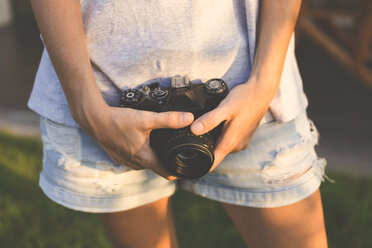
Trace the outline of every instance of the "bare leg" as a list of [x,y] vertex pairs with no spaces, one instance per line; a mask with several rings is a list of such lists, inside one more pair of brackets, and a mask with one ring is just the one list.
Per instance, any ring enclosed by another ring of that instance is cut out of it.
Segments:
[[154,248],[159,247],[164,248],[177,247],[177,243],[171,210],[169,198],[164,198],[159,201],[136,208],[131,210],[120,212],[104,214],[99,214],[99,215],[109,237],[116,248]]
[[248,247],[252,247],[257,248],[261,247],[270,248],[282,247],[289,248],[293,247],[310,248],[322,248],[327,247],[327,241],[323,215],[323,209],[319,190],[307,198],[299,202],[287,206],[275,208],[255,208],[245,207],[227,204],[222,204],[225,209],[237,227]]

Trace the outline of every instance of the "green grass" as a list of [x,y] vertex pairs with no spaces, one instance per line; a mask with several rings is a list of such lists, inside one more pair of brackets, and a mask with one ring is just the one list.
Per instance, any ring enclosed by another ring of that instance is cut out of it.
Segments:
[[[24,248],[31,247],[41,248],[46,247],[64,247],[68,248],[87,247],[111,247],[98,219],[94,214],[76,212],[60,206],[47,199],[38,187],[38,175],[41,168],[41,142],[37,139],[16,137],[5,133],[0,133],[0,246],[5,248],[20,247]],[[372,178],[360,177],[337,173],[328,173],[335,180],[336,184],[326,183],[322,186],[322,190],[327,230],[330,247],[344,248],[355,247],[372,247]],[[245,247],[238,233],[219,204],[180,190],[174,197],[174,214],[180,247],[214,247]]]

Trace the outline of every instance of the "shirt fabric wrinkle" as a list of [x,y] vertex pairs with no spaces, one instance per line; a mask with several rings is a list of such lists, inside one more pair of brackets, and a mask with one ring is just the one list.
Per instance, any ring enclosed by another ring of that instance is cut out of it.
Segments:
[[[256,40],[256,31],[259,9],[259,0],[232,0],[208,1],[160,0],[151,2],[151,7],[147,0],[81,0],[81,8],[88,49],[90,55],[97,84],[101,91],[103,97],[110,106],[118,106],[121,90],[157,81],[164,86],[169,86],[171,77],[175,75],[188,75],[191,80],[206,81],[211,78],[222,78],[227,82],[230,90],[237,85],[247,82],[253,65]],[[48,52],[44,49],[32,92],[28,104],[30,108],[42,116],[59,123],[71,126],[78,126],[72,117],[63,91],[50,59]],[[278,122],[286,122],[295,118],[307,108],[307,100],[303,91],[301,78],[294,53],[294,36],[292,36],[288,50],[278,91],[270,105],[268,113],[262,123],[269,121],[268,114]]]

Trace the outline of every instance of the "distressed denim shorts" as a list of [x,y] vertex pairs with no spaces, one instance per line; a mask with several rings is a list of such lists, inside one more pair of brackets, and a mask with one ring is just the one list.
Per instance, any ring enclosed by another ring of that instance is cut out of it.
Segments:
[[293,120],[285,123],[270,122],[259,126],[252,139],[247,149],[227,156],[217,168],[203,177],[196,180],[179,180],[173,183],[148,170],[134,170],[124,165],[115,164],[105,152],[86,134],[80,128],[63,125],[42,117],[40,122],[43,145],[43,167],[40,177],[40,186],[46,195],[55,202],[72,209],[81,211],[101,213],[122,211],[141,206],[172,195],[178,187],[193,192],[198,195],[221,202],[244,206],[264,208],[278,207],[297,202],[309,196],[318,189],[324,174],[325,160],[317,157],[314,148],[318,140],[318,134],[314,126],[304,113]]

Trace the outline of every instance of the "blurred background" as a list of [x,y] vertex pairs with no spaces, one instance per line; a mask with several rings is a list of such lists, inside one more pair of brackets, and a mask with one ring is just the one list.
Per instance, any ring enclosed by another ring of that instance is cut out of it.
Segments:
[[[305,91],[309,100],[308,115],[315,123],[321,135],[320,144],[317,148],[320,157],[325,157],[328,162],[328,174],[336,183],[325,182],[322,186],[326,223],[330,247],[372,247],[372,81],[372,0],[304,0],[296,31],[296,51],[300,70],[303,77]],[[39,37],[39,33],[28,0],[0,0],[0,247],[90,247],[110,247],[98,221],[94,215],[78,213],[65,209],[47,200],[37,186],[38,174],[41,168],[41,145],[39,137],[38,116],[27,109],[26,103],[31,90],[43,47]],[[218,204],[192,195],[185,192],[178,192],[175,197],[175,216],[181,247],[243,247],[241,239],[228,218]],[[211,230],[207,234],[202,231]]]

